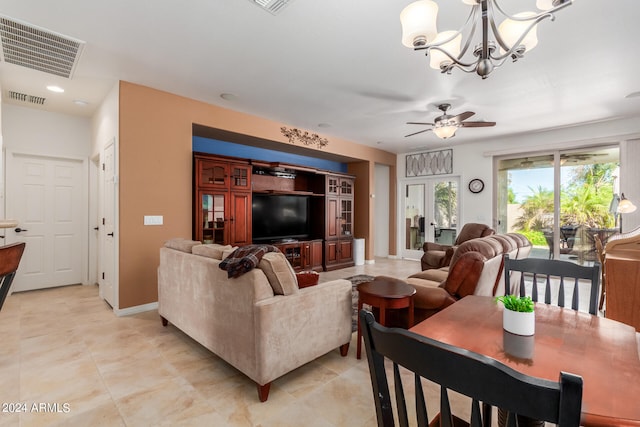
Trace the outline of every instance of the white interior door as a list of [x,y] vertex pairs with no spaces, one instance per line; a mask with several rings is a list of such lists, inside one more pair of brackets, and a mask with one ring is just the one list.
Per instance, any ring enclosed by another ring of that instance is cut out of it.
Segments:
[[7,229],[7,237],[10,242],[26,242],[25,250],[13,286],[13,291],[22,291],[82,283],[83,253],[83,238],[86,221],[83,216],[86,211],[83,201],[84,186],[83,161],[77,160],[25,155],[14,153],[7,153],[7,215],[18,220],[20,224],[14,229]]
[[113,308],[118,308],[118,298],[116,284],[115,243],[115,223],[116,201],[116,174],[115,141],[113,141],[104,148],[103,159],[102,190],[104,195],[102,199],[103,217],[102,225],[100,229],[101,254],[100,261],[101,280],[99,282],[100,294],[104,300],[108,302]]

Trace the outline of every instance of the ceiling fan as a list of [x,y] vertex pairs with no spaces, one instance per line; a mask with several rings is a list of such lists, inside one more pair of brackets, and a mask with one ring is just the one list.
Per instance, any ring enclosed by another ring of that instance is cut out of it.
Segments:
[[464,121],[474,115],[476,113],[468,111],[454,116],[446,113],[451,108],[451,104],[440,104],[438,107],[444,114],[435,118],[433,123],[415,122],[407,122],[407,124],[429,125],[434,127],[426,129],[404,136],[407,137],[429,131],[433,131],[436,135],[442,139],[446,139],[454,136],[457,129],[461,127],[488,127],[495,126],[496,122],[478,121]]

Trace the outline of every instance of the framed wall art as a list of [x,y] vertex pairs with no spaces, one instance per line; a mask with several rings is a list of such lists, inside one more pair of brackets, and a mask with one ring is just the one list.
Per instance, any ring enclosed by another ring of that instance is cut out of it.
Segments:
[[406,163],[405,176],[410,177],[427,176],[434,175],[451,174],[453,171],[452,148],[443,150],[419,153],[411,154],[406,155]]

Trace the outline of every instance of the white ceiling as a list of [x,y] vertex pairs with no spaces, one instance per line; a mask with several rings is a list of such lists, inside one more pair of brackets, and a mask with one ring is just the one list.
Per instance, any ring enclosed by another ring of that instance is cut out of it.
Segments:
[[[494,71],[487,80],[457,70],[446,76],[428,67],[428,58],[401,45],[399,13],[411,0],[294,0],[275,17],[247,0],[120,0],[100,1],[74,0],[0,0],[0,14],[87,43],[71,80],[0,62],[0,80],[4,102],[11,102],[5,94],[10,90],[48,98],[42,109],[90,116],[117,80],[125,80],[267,118],[325,135],[340,137],[397,153],[443,146],[431,131],[405,139],[405,135],[422,129],[405,121],[432,121],[439,113],[436,104],[451,102],[453,115],[469,110],[477,113],[471,120],[497,121],[494,128],[461,129],[446,145],[485,140],[501,136],[590,122],[640,116],[640,97],[624,97],[640,90],[640,56],[635,45],[640,38],[640,3],[636,0],[581,0],[557,13],[555,22],[545,21],[538,28],[539,45],[517,63],[508,63]],[[439,30],[460,28],[467,16],[468,6],[457,0],[440,0]],[[505,9],[511,12],[534,8],[536,0],[502,0]],[[65,94],[53,94],[44,88],[51,83],[65,88]],[[73,104],[74,98],[90,102],[85,108]],[[232,100],[221,99],[222,93],[233,94]]]

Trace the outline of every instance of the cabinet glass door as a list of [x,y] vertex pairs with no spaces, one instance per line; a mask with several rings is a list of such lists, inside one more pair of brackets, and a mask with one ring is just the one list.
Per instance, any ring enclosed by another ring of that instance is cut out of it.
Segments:
[[209,186],[213,186],[223,188],[227,188],[228,165],[224,163],[207,161],[202,161],[200,164],[200,185]]
[[231,188],[235,190],[251,190],[250,178],[251,172],[251,167],[244,165],[231,165]]
[[340,231],[343,236],[352,236],[353,216],[353,201],[349,199],[345,200],[343,199],[341,202],[341,229]]
[[202,238],[204,243],[209,243],[226,244],[225,216],[224,218],[225,210],[224,206],[225,202],[225,195],[221,194],[217,195],[213,194],[202,194],[202,222],[201,226],[203,231]]
[[327,180],[327,195],[338,195],[339,191],[339,180],[337,177],[333,177],[329,176]]
[[350,180],[341,180],[340,185],[340,194],[343,195],[349,196],[353,194],[353,182]]

